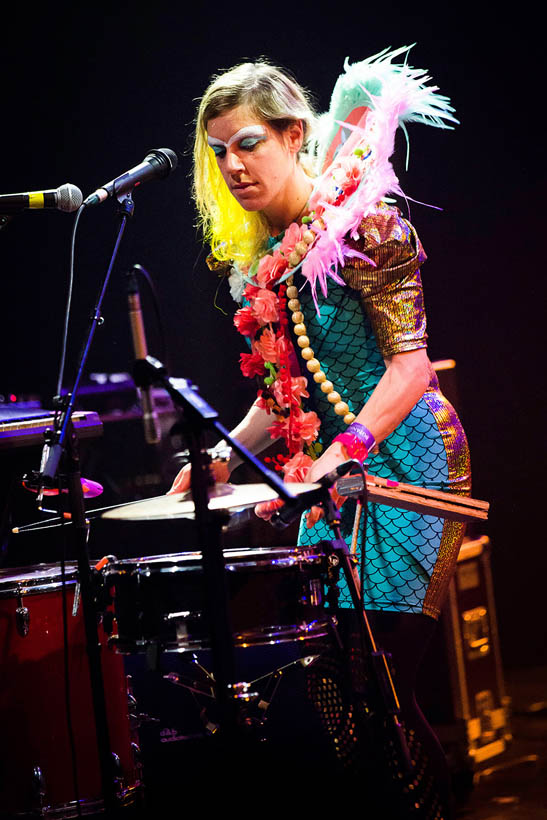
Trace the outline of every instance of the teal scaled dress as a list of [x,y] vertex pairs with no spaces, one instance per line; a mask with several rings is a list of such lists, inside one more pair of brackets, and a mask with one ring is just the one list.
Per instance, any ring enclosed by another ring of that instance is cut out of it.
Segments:
[[[311,345],[324,373],[356,415],[370,397],[386,369],[383,357],[427,347],[426,322],[419,266],[427,259],[414,229],[395,208],[380,203],[375,212],[364,219],[359,228],[360,239],[351,244],[375,262],[375,267],[363,260],[351,259],[351,266],[340,271],[345,287],[329,281],[326,298],[318,291],[320,315],[315,310],[310,289],[301,276],[294,276]],[[433,516],[369,503],[366,527],[363,595],[366,610],[423,613],[437,619],[463,536],[464,525]],[[468,495],[470,491],[470,464],[466,438],[456,412],[440,391],[434,369],[427,391],[397,428],[379,446],[379,452],[369,455],[366,470],[373,475],[431,489]],[[315,409],[321,421],[320,440],[325,448],[347,426],[302,364],[302,371],[308,378],[310,395],[305,410]],[[333,538],[332,530],[321,520],[310,530],[302,519],[298,544],[309,545]],[[351,539],[356,505],[352,499],[342,505],[341,532],[348,545]],[[352,607],[346,580],[341,581],[339,606]],[[363,536],[360,532],[357,552],[360,559],[363,548]]]

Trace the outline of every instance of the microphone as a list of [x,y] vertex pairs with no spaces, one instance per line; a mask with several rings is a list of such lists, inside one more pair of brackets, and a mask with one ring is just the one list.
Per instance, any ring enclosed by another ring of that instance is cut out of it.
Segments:
[[102,186],[84,200],[84,206],[97,205],[113,195],[117,197],[130,191],[136,186],[151,179],[160,179],[169,175],[178,166],[178,159],[176,153],[169,148],[152,149],[140,164]]
[[0,213],[4,214],[17,212],[27,209],[56,209],[67,212],[73,212],[81,206],[83,198],[82,192],[77,186],[67,183],[58,188],[49,190],[0,195]]
[[318,486],[318,488],[299,494],[295,500],[288,502],[271,516],[270,522],[276,529],[284,529],[298,519],[303,512],[308,509],[320,500],[325,488],[329,489],[336,483],[337,479],[346,474],[355,466],[361,466],[355,460],[351,459],[340,464],[333,470],[326,474],[315,482]]
[[[128,273],[128,283],[127,287],[129,315],[135,359],[146,359],[148,352],[136,272],[140,266],[136,265]],[[161,431],[158,418],[150,388],[137,388],[143,416],[144,436],[147,444],[158,444],[161,439]]]

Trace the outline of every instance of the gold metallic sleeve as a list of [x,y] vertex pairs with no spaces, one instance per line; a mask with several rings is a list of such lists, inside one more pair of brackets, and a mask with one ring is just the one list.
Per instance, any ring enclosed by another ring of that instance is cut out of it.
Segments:
[[369,317],[382,355],[387,356],[427,346],[426,320],[419,267],[427,258],[414,228],[401,217],[397,209],[380,205],[375,213],[365,218],[358,229],[361,239],[348,243],[366,255],[370,261],[359,259],[352,260],[351,266],[343,268],[342,275],[347,285],[358,292],[365,311]]

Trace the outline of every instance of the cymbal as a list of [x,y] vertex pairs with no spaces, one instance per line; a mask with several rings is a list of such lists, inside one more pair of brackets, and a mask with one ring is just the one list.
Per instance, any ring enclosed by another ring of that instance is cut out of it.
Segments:
[[[127,520],[131,521],[148,520],[160,520],[182,518],[194,518],[195,507],[190,491],[187,492],[161,496],[131,503],[115,508],[103,513],[102,518],[114,520]],[[253,506],[261,502],[274,500],[278,498],[278,494],[267,485],[262,483],[237,485],[218,483],[209,489],[209,510],[235,510]],[[290,485],[290,490],[296,495],[316,488],[320,485],[308,483],[295,483]]]

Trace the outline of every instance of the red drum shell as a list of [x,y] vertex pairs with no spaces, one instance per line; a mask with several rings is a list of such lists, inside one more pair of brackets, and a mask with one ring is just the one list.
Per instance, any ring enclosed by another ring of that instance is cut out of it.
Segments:
[[[65,670],[63,644],[61,566],[44,564],[26,568],[0,571],[0,719],[2,727],[2,742],[0,746],[0,790],[2,794],[1,813],[21,813],[43,808],[62,811],[63,817],[77,817],[72,760],[65,705]],[[102,790],[81,601],[75,617],[72,613],[77,577],[76,566],[66,567],[66,601],[70,687],[70,707],[75,745],[78,790],[82,814],[102,806]],[[107,647],[105,636],[100,626],[101,656],[111,750],[120,760],[120,798],[129,800],[138,785],[138,771],[134,758],[128,711],[128,694],[122,658]],[[16,609],[21,606],[27,608],[30,617],[28,632],[24,637],[18,629]],[[41,798],[38,767],[44,779]]]

